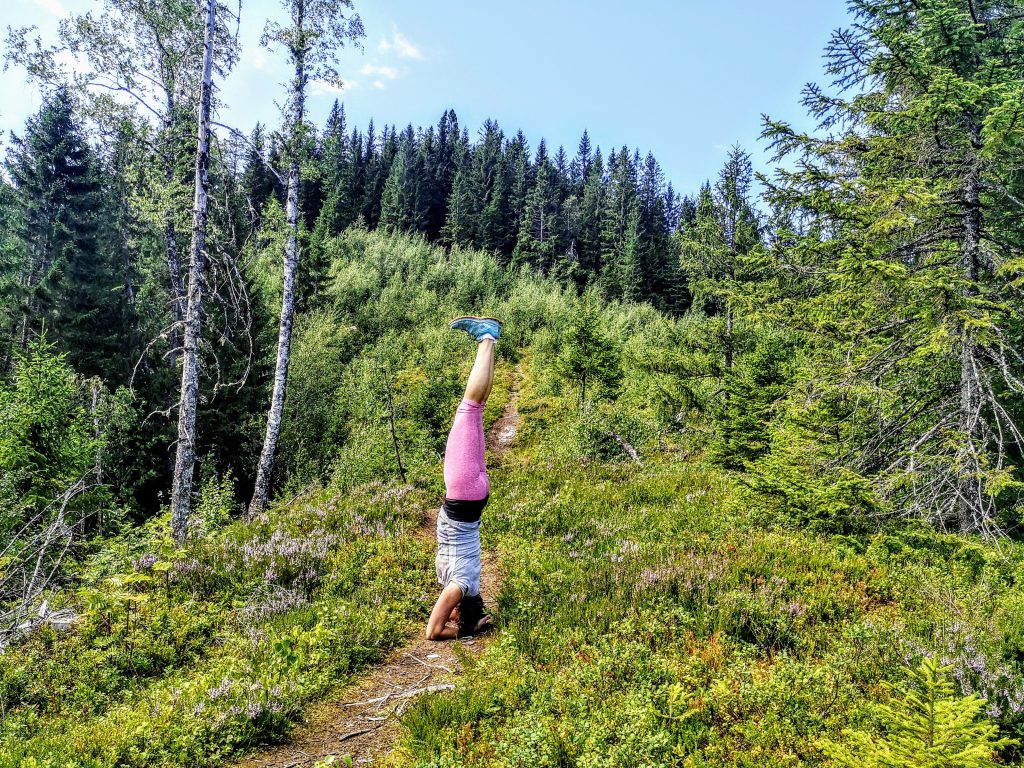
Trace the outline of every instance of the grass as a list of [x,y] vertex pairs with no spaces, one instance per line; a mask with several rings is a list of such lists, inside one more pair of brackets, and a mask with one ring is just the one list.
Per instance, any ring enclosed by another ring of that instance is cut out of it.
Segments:
[[[231,522],[231,491],[215,483],[198,506],[193,526],[202,533],[180,550],[171,543],[166,516],[103,544],[83,565],[80,584],[55,599],[84,613],[70,633],[43,629],[0,656],[0,766],[78,767],[212,765],[255,744],[282,737],[301,717],[305,706],[342,686],[422,627],[435,597],[433,548],[415,533],[440,496],[441,481],[435,466],[429,476],[413,473],[411,485],[401,486],[393,479],[352,484],[349,475],[338,473],[338,486],[318,488],[249,521]],[[503,367],[485,412],[488,429],[501,415],[513,382],[511,368]]]
[[[1024,735],[1024,559],[1013,545],[999,546],[904,525],[857,536],[833,536],[769,523],[747,508],[736,477],[707,461],[696,431],[659,432],[647,378],[630,369],[619,398],[580,414],[573,385],[555,374],[558,317],[568,309],[560,294],[527,280],[512,297],[493,302],[513,329],[500,346],[502,371],[484,417],[488,427],[500,416],[518,365],[520,427],[515,445],[492,474],[492,496],[484,517],[485,546],[500,551],[505,578],[498,600],[500,632],[451,693],[426,695],[405,713],[402,741],[386,763],[397,766],[683,766],[783,767],[828,765],[821,739],[842,740],[844,728],[884,737],[878,706],[925,654],[946,665],[961,697],[975,692],[986,699],[985,714],[1008,737]],[[324,342],[312,331],[308,357],[323,356],[330,383],[316,375],[290,389],[290,407],[312,415],[298,435],[311,443],[309,468],[322,472],[321,459],[337,463],[336,486],[303,496],[251,522],[230,522],[216,492],[199,509],[205,534],[182,551],[169,544],[165,519],[103,546],[85,566],[81,588],[55,599],[81,608],[85,616],[69,634],[41,631],[0,657],[0,766],[209,766],[258,742],[283,735],[306,707],[375,662],[424,621],[435,596],[431,547],[411,534],[442,493],[435,452],[468,361],[434,315],[488,300],[490,261],[454,254],[443,259],[415,245],[422,281],[450,285],[445,303],[413,293],[415,280],[389,278],[375,303],[359,287],[398,256],[391,242],[354,233],[348,246],[367,252],[342,262],[337,312],[374,337],[374,322],[410,313],[407,329],[378,350],[402,350],[408,367],[395,370],[399,425],[412,485],[388,483],[394,462],[374,356],[355,367],[325,354],[336,318],[323,319]],[[618,308],[611,316],[635,338],[655,321],[647,310]],[[641,449],[642,463],[625,460],[610,430]],[[322,419],[338,419],[341,444],[323,437]],[[1020,761],[1010,748],[1002,760]]]

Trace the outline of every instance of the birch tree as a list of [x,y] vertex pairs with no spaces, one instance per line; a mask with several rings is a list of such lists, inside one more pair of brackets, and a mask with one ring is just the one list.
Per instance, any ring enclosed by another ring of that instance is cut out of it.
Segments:
[[281,0],[290,17],[290,27],[284,27],[274,22],[267,22],[261,41],[268,48],[283,47],[294,75],[288,85],[288,95],[282,110],[285,126],[285,147],[289,163],[286,199],[286,215],[288,231],[283,261],[283,288],[274,382],[264,442],[260,457],[254,491],[248,512],[255,514],[265,508],[269,500],[270,484],[286,392],[296,294],[296,278],[300,253],[298,238],[299,216],[298,203],[301,165],[309,130],[306,124],[306,97],[310,81],[324,81],[340,87],[342,83],[338,70],[338,54],[348,41],[357,44],[364,34],[361,18],[356,14],[345,15],[352,7],[351,0]]
[[183,335],[181,384],[178,414],[178,435],[172,494],[172,535],[179,544],[187,538],[196,450],[196,417],[199,395],[199,357],[200,353],[208,203],[213,70],[217,17],[217,0],[206,0],[205,26],[201,81],[197,120],[197,141],[195,157],[193,214]]

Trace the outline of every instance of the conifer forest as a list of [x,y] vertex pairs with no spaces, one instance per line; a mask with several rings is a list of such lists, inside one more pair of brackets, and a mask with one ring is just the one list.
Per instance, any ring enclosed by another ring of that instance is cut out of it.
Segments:
[[[38,94],[38,109],[4,138],[0,196],[0,768],[255,766],[821,768],[974,768],[1024,765],[1024,0],[845,0],[847,24],[818,41],[820,67],[786,115],[764,114],[757,148],[726,143],[717,175],[686,189],[630,134],[601,147],[582,124],[574,146],[555,146],[513,124],[464,121],[455,102],[424,126],[351,118],[343,90],[324,121],[313,107],[317,83],[342,88],[372,33],[363,0],[274,0],[280,14],[225,0],[93,0],[91,10],[64,14],[54,35],[6,22],[3,75]],[[448,324],[461,315],[500,318],[492,390],[482,410],[491,493],[481,519],[482,600],[493,625],[469,638],[422,640],[438,592],[446,440],[474,361],[470,340]],[[287,79],[254,96],[277,105],[273,122],[233,125],[220,86],[253,52],[237,34],[240,23],[259,25],[261,53],[287,67]]]

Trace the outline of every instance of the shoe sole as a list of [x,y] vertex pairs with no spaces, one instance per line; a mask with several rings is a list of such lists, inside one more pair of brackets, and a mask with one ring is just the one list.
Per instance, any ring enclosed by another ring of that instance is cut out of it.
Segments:
[[456,322],[463,320],[490,320],[496,322],[501,326],[503,326],[503,322],[497,318],[484,316],[461,316],[454,319],[449,323],[450,327]]

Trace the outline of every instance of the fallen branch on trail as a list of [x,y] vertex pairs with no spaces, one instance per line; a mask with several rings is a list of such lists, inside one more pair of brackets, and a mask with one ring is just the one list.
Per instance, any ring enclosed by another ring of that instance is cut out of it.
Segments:
[[358,702],[353,702],[342,704],[346,707],[364,706],[372,704],[383,704],[393,699],[408,699],[424,693],[428,693],[454,690],[454,684],[438,684],[396,693],[392,693]]
[[428,669],[437,670],[441,670],[446,672],[449,674],[454,674],[453,670],[446,666],[438,664],[434,665],[426,662],[420,659],[411,653],[406,652],[402,655],[409,658]]

